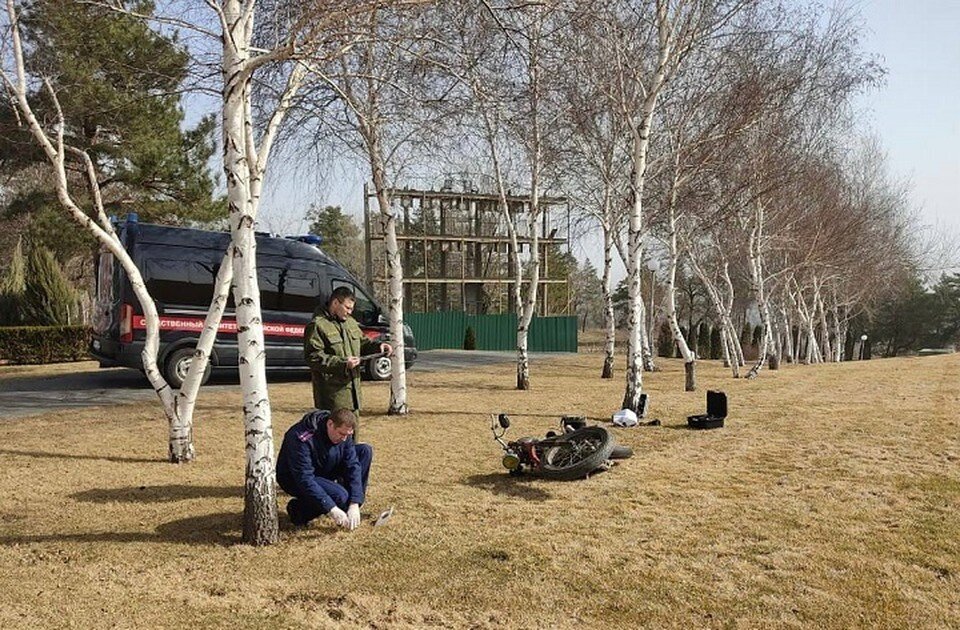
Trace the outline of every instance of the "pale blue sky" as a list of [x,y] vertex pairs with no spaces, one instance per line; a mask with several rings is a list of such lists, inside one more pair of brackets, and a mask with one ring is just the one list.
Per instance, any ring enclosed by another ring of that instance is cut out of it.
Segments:
[[879,54],[888,70],[886,86],[865,96],[861,102],[868,111],[871,126],[880,137],[888,153],[890,168],[894,174],[907,177],[913,182],[913,201],[921,210],[921,217],[929,224],[940,224],[960,233],[960,0],[919,0],[912,2],[889,0],[863,0],[859,7],[867,26],[863,49]]

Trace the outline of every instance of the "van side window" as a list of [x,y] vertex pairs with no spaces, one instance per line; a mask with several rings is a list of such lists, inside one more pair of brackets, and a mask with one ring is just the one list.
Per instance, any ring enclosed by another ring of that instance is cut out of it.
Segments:
[[378,324],[379,309],[373,301],[362,289],[355,284],[348,282],[334,279],[331,286],[334,290],[340,286],[347,286],[353,291],[356,297],[356,301],[353,313],[353,317],[361,324],[370,326]]
[[319,277],[316,272],[287,266],[282,268],[277,267],[259,266],[258,273],[261,296],[261,307],[266,310],[312,313],[317,305],[319,292]]
[[194,306],[208,308],[212,297],[212,287],[215,277],[214,267],[198,261],[173,260],[158,258],[147,258],[143,265],[143,274],[147,288],[155,300],[165,305]]
[[258,269],[258,283],[260,291],[261,308],[264,310],[281,310],[280,297],[282,293],[283,277],[284,270],[279,268],[260,266]]
[[319,277],[315,272],[292,268],[287,270],[281,296],[281,310],[310,313],[317,307],[320,290],[319,283]]

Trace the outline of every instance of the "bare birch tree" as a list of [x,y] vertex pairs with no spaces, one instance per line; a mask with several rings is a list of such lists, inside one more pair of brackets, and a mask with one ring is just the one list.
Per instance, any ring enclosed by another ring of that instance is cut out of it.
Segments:
[[568,149],[560,153],[560,160],[563,165],[562,180],[565,194],[588,221],[599,227],[603,246],[602,287],[605,337],[601,378],[612,378],[614,374],[616,326],[613,301],[612,275],[614,256],[624,250],[616,245],[625,226],[627,199],[624,193],[628,182],[627,157],[622,119],[612,100],[606,97],[612,78],[599,55],[601,50],[593,46],[590,26],[597,17],[592,11],[575,12],[569,35],[559,44],[565,70],[561,79],[562,96],[568,105],[562,122],[567,128]]
[[[450,34],[436,36],[447,42],[443,51],[434,57],[434,63],[456,81],[457,89],[451,89],[453,107],[460,107],[459,126],[466,134],[478,137],[482,159],[487,163],[499,200],[499,208],[510,244],[510,266],[513,276],[513,300],[517,308],[517,390],[530,388],[529,330],[537,305],[540,280],[540,224],[543,214],[542,200],[552,143],[551,137],[559,116],[555,102],[557,75],[556,41],[564,32],[566,15],[555,2],[496,7],[485,4],[478,17],[473,3],[450,3],[440,22],[439,31],[450,30]],[[511,192],[514,186],[523,190],[525,201],[520,204]],[[521,258],[522,244],[528,245],[528,260]],[[525,220],[521,231],[516,225],[520,216]]]
[[397,235],[397,209],[391,198],[391,189],[402,168],[403,155],[426,134],[430,123],[421,116],[425,110],[419,105],[427,96],[423,89],[426,79],[423,55],[417,44],[424,41],[421,5],[431,4],[412,0],[376,3],[352,20],[339,39],[344,52],[334,60],[311,60],[308,64],[310,71],[309,103],[314,122],[353,149],[369,169],[383,235],[387,263],[390,342],[393,348],[391,387],[388,415],[404,415],[408,410],[403,325],[403,270]]
[[646,227],[644,223],[644,192],[654,115],[661,93],[670,79],[682,65],[692,48],[724,24],[743,7],[746,3],[672,0],[658,0],[654,2],[618,2],[596,10],[597,16],[594,43],[612,68],[612,80],[608,88],[608,97],[620,113],[630,142],[629,160],[631,173],[628,188],[631,206],[627,242],[628,290],[630,301],[628,362],[623,407],[638,410],[642,385],[642,357],[643,301],[640,286]]
[[[66,138],[65,119],[57,94],[47,77],[30,77],[26,69],[19,21],[20,11],[13,0],[7,0],[6,7],[12,70],[3,69],[4,83],[22,123],[26,125],[46,156],[51,168],[58,199],[68,217],[90,231],[121,265],[144,312],[146,338],[141,355],[145,374],[158,396],[168,422],[168,455],[171,462],[180,463],[192,461],[196,455],[193,440],[193,420],[196,398],[227,299],[227,292],[232,276],[232,266],[227,263],[232,255],[232,249],[228,249],[215,281],[211,305],[187,375],[179,389],[175,393],[162,375],[156,363],[159,345],[159,318],[156,306],[147,289],[139,270],[121,242],[104,209],[98,175],[93,162],[87,153],[71,145]],[[30,90],[32,85],[47,93],[57,115],[52,121],[40,120],[34,112]],[[74,169],[83,175],[87,190],[78,190],[67,173]],[[89,196],[91,207],[84,209],[80,198]]]
[[[273,544],[278,537],[272,418],[265,374],[265,349],[256,262],[255,228],[264,178],[273,140],[306,73],[305,67],[292,59],[322,48],[328,27],[342,22],[351,12],[367,8],[349,3],[339,7],[305,8],[275,4],[270,7],[281,18],[273,21],[269,33],[256,33],[255,16],[260,3],[255,0],[206,0],[207,20],[191,8],[186,17],[179,15],[144,15],[120,2],[98,2],[101,6],[176,29],[189,30],[221,43],[217,63],[221,78],[223,161],[230,214],[231,244],[228,250],[229,263],[222,265],[216,288],[222,292],[232,283],[238,333],[240,383],[242,389],[246,462],[244,498],[243,540],[251,545]],[[280,63],[286,77],[273,108],[261,127],[253,117],[252,96],[254,75],[258,70]],[[202,341],[210,343],[225,302],[224,294],[215,297]],[[149,372],[155,371],[156,342],[144,353]],[[207,352],[201,350],[190,369],[202,374]],[[143,307],[156,320],[156,310],[144,292]],[[14,23],[13,0],[8,0],[8,10]],[[154,387],[161,391],[166,387],[161,378]],[[48,153],[62,156],[63,150],[49,149]]]

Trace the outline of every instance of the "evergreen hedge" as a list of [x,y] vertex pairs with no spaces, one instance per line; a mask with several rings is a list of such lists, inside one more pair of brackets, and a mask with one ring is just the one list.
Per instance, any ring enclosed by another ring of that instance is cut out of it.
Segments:
[[477,342],[476,335],[474,330],[472,326],[467,326],[465,331],[465,335],[463,345],[463,350],[476,350]]
[[18,364],[37,364],[83,360],[89,358],[88,349],[92,331],[88,326],[20,326],[16,327],[0,327],[0,360]]

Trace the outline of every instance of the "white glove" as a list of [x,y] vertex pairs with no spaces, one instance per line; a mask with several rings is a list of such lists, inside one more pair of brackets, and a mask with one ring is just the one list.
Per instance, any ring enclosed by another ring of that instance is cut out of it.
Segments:
[[346,516],[348,521],[348,529],[353,530],[359,526],[360,522],[360,510],[359,505],[355,503],[350,503]]
[[347,527],[349,522],[347,514],[341,509],[335,506],[328,512],[328,516],[340,527]]

